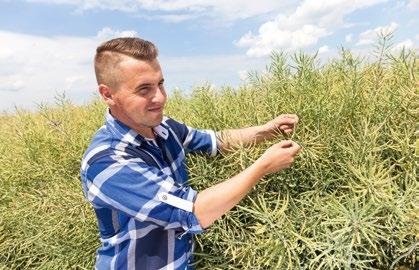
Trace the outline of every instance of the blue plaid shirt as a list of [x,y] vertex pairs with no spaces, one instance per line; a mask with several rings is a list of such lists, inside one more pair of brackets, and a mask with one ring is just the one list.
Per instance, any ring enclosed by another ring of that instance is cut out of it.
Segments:
[[165,116],[160,125],[152,129],[156,135],[156,141],[148,140],[114,118],[108,112],[106,116],[106,124],[97,131],[82,160],[81,173],[83,192],[96,213],[102,246],[97,250],[96,269],[192,269],[193,234],[204,232],[192,210],[197,192],[187,185],[188,174],[185,164],[185,154],[189,152],[203,152],[213,155],[217,152],[215,132],[194,129]]

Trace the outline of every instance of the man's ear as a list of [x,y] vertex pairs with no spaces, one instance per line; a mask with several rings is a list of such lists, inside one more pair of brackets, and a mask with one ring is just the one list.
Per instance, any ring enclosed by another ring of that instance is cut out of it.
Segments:
[[98,89],[101,96],[104,101],[110,106],[114,105],[113,94],[112,96],[112,91],[107,85],[103,84],[99,84]]

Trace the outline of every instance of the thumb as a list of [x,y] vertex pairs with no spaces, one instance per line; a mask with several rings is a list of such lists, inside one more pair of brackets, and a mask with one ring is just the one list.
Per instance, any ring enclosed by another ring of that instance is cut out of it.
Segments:
[[291,147],[295,154],[298,154],[301,150],[302,147],[298,144],[295,142],[294,141]]
[[285,140],[278,143],[278,145],[282,148],[288,148],[293,146],[293,141],[291,140]]

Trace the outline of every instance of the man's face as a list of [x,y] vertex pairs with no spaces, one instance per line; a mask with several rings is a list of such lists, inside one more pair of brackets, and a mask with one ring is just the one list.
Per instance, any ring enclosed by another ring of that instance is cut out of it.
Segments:
[[163,84],[164,80],[158,60],[148,61],[143,61],[128,57],[119,64],[119,73],[122,77],[118,78],[118,89],[112,89],[112,98],[111,102],[107,102],[114,117],[136,131],[140,134],[148,137],[152,136],[152,132],[151,128],[160,124],[163,116],[163,110],[167,97]]

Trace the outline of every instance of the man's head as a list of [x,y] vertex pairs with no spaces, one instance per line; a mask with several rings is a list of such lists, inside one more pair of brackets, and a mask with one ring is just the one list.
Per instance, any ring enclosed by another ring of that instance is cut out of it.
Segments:
[[98,85],[103,84],[116,89],[118,88],[118,83],[122,80],[121,75],[121,71],[119,68],[119,64],[128,57],[136,59],[150,62],[156,59],[158,55],[158,51],[154,44],[148,41],[138,38],[116,38],[102,43],[96,50],[96,54],[94,62],[95,68],[95,72]]
[[97,49],[95,60],[95,71],[100,93],[102,97],[109,107],[113,116],[117,119],[144,136],[151,137],[152,133],[151,128],[158,125],[161,121],[163,116],[163,108],[166,101],[166,94],[163,85],[163,77],[159,63],[157,59],[158,52],[156,47],[151,42],[136,38],[118,38],[106,42],[100,45]]

